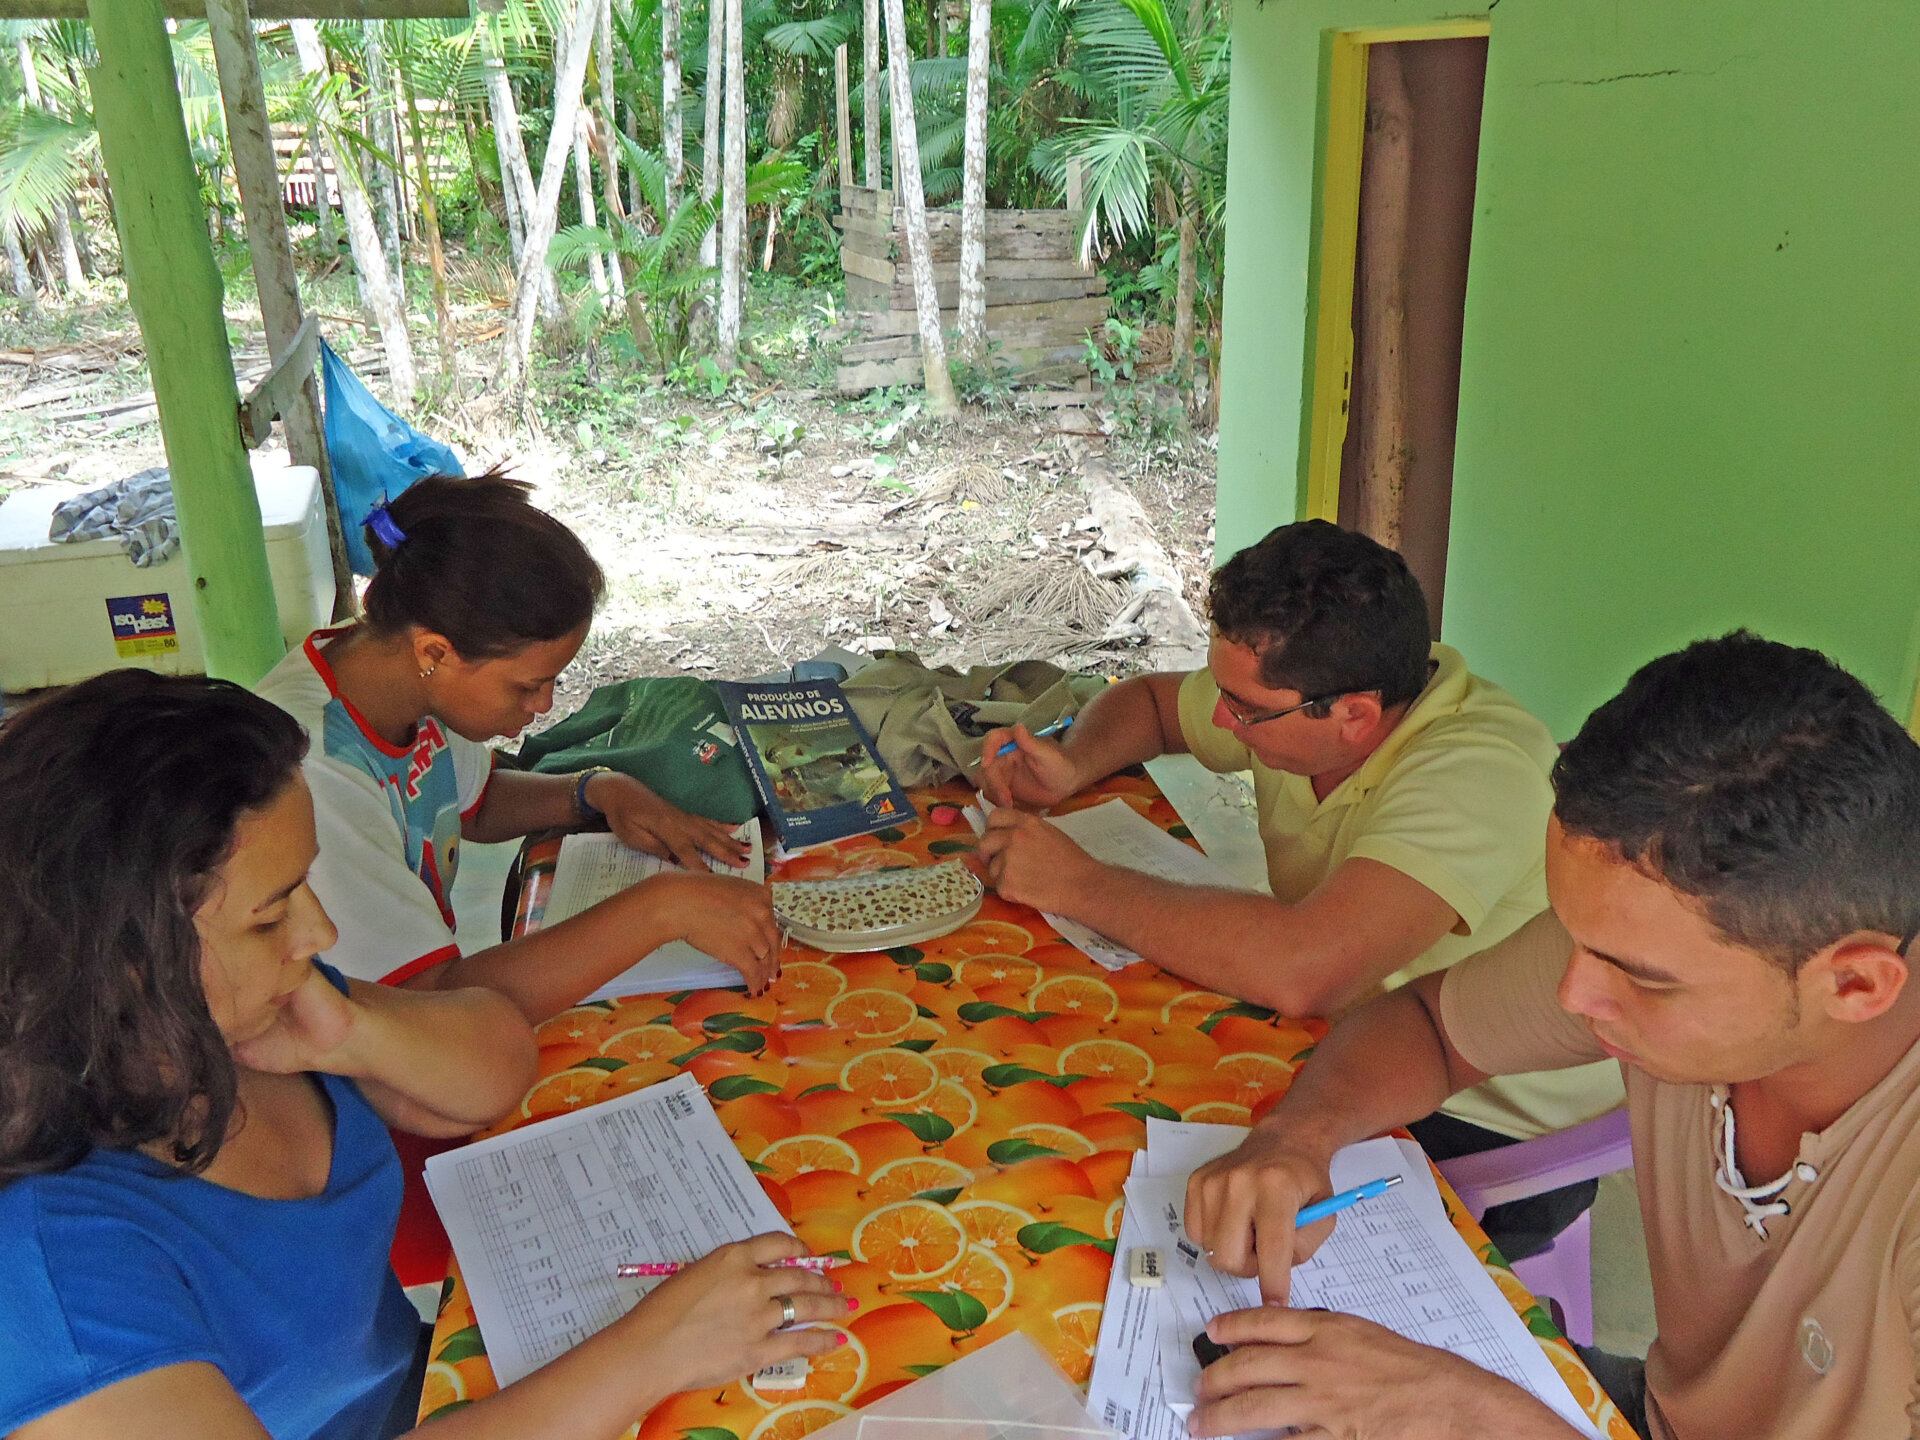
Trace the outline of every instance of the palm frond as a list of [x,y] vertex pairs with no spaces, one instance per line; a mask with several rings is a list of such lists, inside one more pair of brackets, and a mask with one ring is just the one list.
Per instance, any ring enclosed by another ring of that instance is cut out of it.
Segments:
[[0,123],[0,224],[13,224],[24,233],[44,227],[75,193],[87,174],[87,162],[98,142],[90,126],[83,127],[41,110],[21,109]]
[[844,11],[816,18],[790,21],[769,27],[762,37],[768,46],[783,54],[829,63],[837,46],[848,42],[857,28],[857,16]]

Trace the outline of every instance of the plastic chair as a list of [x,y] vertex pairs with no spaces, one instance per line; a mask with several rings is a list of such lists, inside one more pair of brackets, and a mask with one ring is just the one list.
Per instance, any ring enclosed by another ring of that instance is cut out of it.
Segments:
[[[1624,1107],[1580,1125],[1543,1137],[1442,1162],[1438,1167],[1476,1220],[1492,1207],[1629,1168],[1633,1165],[1628,1113]],[[1544,1252],[1512,1264],[1516,1274],[1536,1296],[1557,1300],[1564,1315],[1566,1335],[1582,1344],[1593,1344],[1591,1210],[1582,1213]]]

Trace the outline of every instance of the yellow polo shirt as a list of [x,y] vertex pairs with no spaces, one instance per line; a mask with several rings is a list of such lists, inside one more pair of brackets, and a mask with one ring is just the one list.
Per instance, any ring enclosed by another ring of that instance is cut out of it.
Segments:
[[[1207,670],[1196,671],[1182,684],[1178,709],[1186,746],[1205,767],[1218,772],[1251,771],[1272,894],[1286,903],[1300,903],[1349,858],[1365,858],[1390,866],[1432,890],[1460,916],[1456,929],[1383,983],[1388,990],[1497,943],[1545,909],[1544,838],[1553,799],[1548,776],[1558,750],[1545,726],[1500,688],[1471,675],[1457,650],[1435,644],[1433,677],[1383,744],[1324,800],[1316,799],[1308,777],[1268,768],[1241,742],[1212,722],[1219,692]],[[1494,1080],[1449,1100],[1445,1112],[1508,1136],[1532,1137],[1592,1118],[1623,1103],[1618,1067],[1605,1064]]]

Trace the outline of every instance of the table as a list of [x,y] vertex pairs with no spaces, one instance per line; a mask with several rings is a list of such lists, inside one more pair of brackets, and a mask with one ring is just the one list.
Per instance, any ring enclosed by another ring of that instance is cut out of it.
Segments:
[[[518,1112],[485,1133],[498,1133],[692,1071],[779,1210],[814,1252],[860,1257],[835,1275],[861,1306],[845,1327],[851,1343],[816,1362],[806,1390],[760,1398],[744,1383],[670,1398],[627,1433],[640,1440],[794,1440],[1013,1330],[1025,1330],[1077,1381],[1089,1375],[1132,1150],[1144,1146],[1146,1117],[1248,1124],[1272,1106],[1327,1028],[1196,988],[1146,963],[1109,973],[1061,940],[1038,913],[989,894],[975,920],[942,938],[884,952],[833,956],[790,945],[779,982],[757,1001],[740,990],[708,990],[575,1007],[540,1026],[540,1076]],[[912,793],[919,819],[776,863],[772,878],[803,879],[936,862],[975,848],[969,829],[931,824],[928,808],[972,799],[959,782]],[[444,1288],[420,1416],[495,1392],[482,1338],[456,1264]],[[1609,1440],[1632,1440],[1632,1431],[1442,1179],[1449,1215]],[[1119,798],[1179,838],[1192,838],[1144,772],[1113,776],[1058,810]],[[517,929],[536,924],[546,901],[558,842],[530,847]]]

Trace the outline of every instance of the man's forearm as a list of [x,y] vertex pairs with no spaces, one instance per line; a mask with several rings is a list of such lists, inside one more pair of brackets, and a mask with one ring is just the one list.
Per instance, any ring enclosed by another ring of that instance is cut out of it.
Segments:
[[1183,752],[1186,748],[1176,725],[1172,736],[1167,734],[1162,705],[1153,692],[1155,682],[1173,681],[1177,687],[1178,677],[1139,676],[1098,692],[1082,709],[1060,742],[1061,751],[1075,762],[1079,788],[1084,788],[1113,773],[1165,753]]
[[1360,955],[1330,954],[1290,905],[1265,894],[1168,882],[1120,867],[1102,866],[1066,915],[1100,931],[1158,965],[1194,983],[1297,1017],[1325,1015],[1374,980]]
[[1446,1046],[1437,1016],[1440,975],[1433,973],[1363,1005],[1336,1023],[1299,1071],[1289,1091],[1256,1129],[1286,1133],[1289,1145],[1330,1158],[1340,1147],[1373,1137],[1434,1113],[1450,1096],[1486,1079]]

